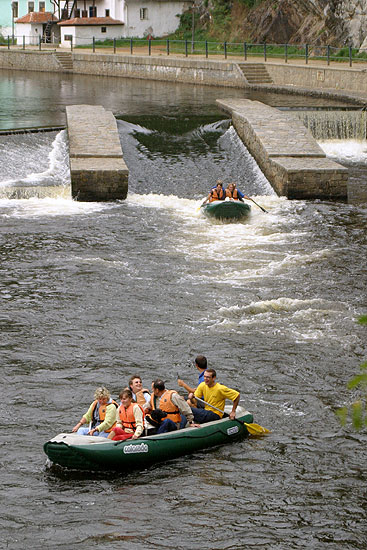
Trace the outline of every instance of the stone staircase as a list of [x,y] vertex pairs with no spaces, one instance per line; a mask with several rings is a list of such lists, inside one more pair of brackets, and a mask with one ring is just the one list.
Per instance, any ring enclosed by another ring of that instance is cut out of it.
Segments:
[[71,52],[55,52],[55,54],[54,54],[56,58],[58,63],[63,71],[72,71],[73,69],[73,61]]
[[242,72],[246,79],[249,84],[273,84],[273,81],[268,72],[264,64],[258,63],[238,63],[238,66]]

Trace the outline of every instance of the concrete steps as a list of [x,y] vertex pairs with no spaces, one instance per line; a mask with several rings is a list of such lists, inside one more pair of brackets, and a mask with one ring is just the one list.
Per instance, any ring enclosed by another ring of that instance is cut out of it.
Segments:
[[264,64],[256,63],[238,63],[238,66],[244,75],[249,84],[273,84],[273,81],[268,72]]
[[73,69],[73,63],[72,54],[69,52],[55,52],[55,56],[60,67],[65,71],[72,71]]

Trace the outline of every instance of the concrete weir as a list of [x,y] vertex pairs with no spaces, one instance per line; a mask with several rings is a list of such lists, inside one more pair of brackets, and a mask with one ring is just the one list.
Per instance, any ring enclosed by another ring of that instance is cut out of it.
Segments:
[[128,189],[128,169],[124,161],[115,118],[111,112],[106,110],[101,106],[83,105],[66,106],[67,128],[68,132],[72,197],[80,201],[106,201],[126,198]]
[[285,196],[290,199],[345,199],[347,195],[348,170],[328,158],[312,136],[299,119],[289,113],[268,106],[262,103],[245,99],[217,100],[217,104],[225,111],[231,114],[234,126],[239,136],[253,156],[278,195]]

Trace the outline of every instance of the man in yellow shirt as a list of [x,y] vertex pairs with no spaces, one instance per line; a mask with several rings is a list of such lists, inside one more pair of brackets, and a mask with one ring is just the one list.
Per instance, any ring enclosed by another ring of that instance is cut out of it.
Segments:
[[[204,373],[204,382],[200,383],[195,392],[188,395],[194,416],[194,421],[201,424],[222,418],[224,413],[225,401],[228,399],[233,402],[232,410],[229,415],[230,419],[234,419],[236,411],[240,398],[240,393],[223,385],[216,382],[216,370],[209,368]],[[195,397],[202,399],[206,402],[205,409],[196,408],[197,403]],[[223,413],[217,412],[215,408],[221,410]],[[212,405],[214,408],[209,406]]]

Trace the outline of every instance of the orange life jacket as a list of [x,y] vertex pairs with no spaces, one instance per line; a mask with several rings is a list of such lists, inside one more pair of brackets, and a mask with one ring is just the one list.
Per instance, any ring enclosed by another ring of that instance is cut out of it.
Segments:
[[[173,421],[173,422],[177,423],[181,421],[181,416],[179,410],[177,406],[172,403],[171,397],[173,393],[178,393],[174,390],[166,390],[162,396],[161,396],[159,404],[159,408],[163,411],[167,413],[167,417]],[[156,409],[155,404],[154,393],[151,396],[151,406],[153,410]]]
[[143,389],[141,390],[135,394],[136,396],[136,403],[137,403],[142,406],[145,405],[146,401],[144,395],[144,393],[150,393],[147,389]]
[[137,405],[141,410],[143,414],[143,421],[145,415],[143,410],[141,406],[136,403],[131,403],[127,409],[122,405],[121,404],[118,410],[119,415],[122,425],[123,429],[130,429],[134,431],[135,431],[136,427],[136,422],[134,414],[134,406]]
[[226,197],[229,197],[238,200],[238,195],[236,187],[232,192],[227,188],[225,192],[226,193]]
[[212,189],[210,195],[209,202],[211,202],[219,200],[224,200],[225,196],[224,190],[222,188],[218,194],[216,187],[215,189]]
[[[95,427],[102,423],[105,419],[106,415],[106,410],[108,405],[113,404],[118,409],[118,405],[114,400],[110,400],[110,402],[106,404],[102,405],[99,406],[98,411],[98,419],[95,415],[96,408],[98,404],[98,400],[93,401],[92,418],[92,427]],[[116,426],[116,421],[111,428],[103,431],[109,432],[112,431],[115,426]]]

